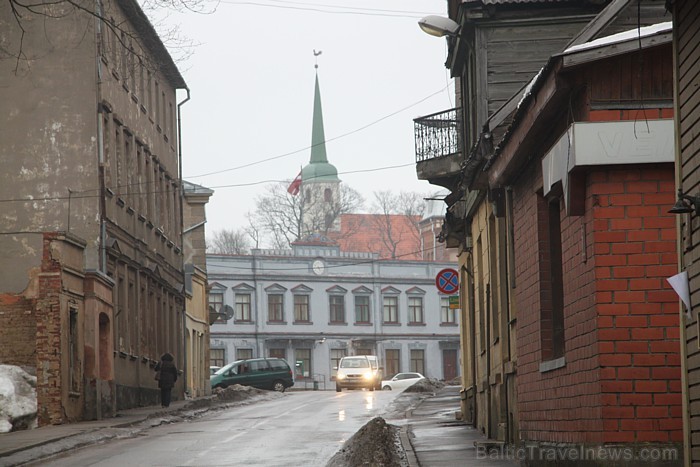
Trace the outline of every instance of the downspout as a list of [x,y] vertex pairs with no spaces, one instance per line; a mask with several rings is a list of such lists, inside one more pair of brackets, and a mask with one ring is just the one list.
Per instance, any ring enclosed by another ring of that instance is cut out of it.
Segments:
[[[98,270],[105,275],[107,274],[106,245],[106,235],[105,214],[106,210],[105,201],[106,188],[104,178],[104,127],[102,114],[104,110],[101,105],[102,70],[101,53],[96,53],[96,98],[97,118],[97,124],[98,172],[99,198],[99,233],[98,264]],[[96,40],[99,48],[101,46],[101,39],[103,32],[101,19],[103,15],[102,5],[100,0],[95,0],[97,14],[96,23]],[[101,401],[103,396],[102,391],[102,384],[98,383],[102,372],[99,366],[95,378],[95,383],[94,396],[96,401]],[[95,403],[95,415],[98,420],[103,418],[101,403]],[[111,411],[116,413],[116,402],[113,396],[111,399],[112,404]],[[99,335],[100,331],[98,323],[98,328],[94,331]],[[97,347],[98,356],[101,349]],[[97,365],[101,366],[101,362]]]
[[491,374],[491,334],[490,329],[491,321],[490,317],[491,311],[491,296],[490,283],[486,283],[486,299],[485,322],[486,346],[485,344],[486,354],[486,412],[486,430],[487,438],[492,439],[492,433],[491,418],[492,414],[490,372]]
[[[682,415],[683,435],[683,451],[684,465],[690,465],[691,459],[691,429],[689,393],[688,382],[688,359],[686,317],[679,300],[680,354],[681,374]],[[673,26],[673,64],[674,128],[674,144],[675,184],[677,190],[682,188],[682,163],[680,139],[680,114],[678,72],[679,63],[678,54],[678,6],[674,3],[672,12]],[[682,216],[676,216],[677,258],[679,272],[685,270],[683,237],[681,225]],[[689,215],[685,222],[692,221]]]
[[[476,337],[477,333],[475,327],[476,322],[475,317],[475,284],[474,284],[473,276],[468,278],[469,290],[469,301],[468,305],[469,321],[469,327],[471,334],[469,343],[471,359],[471,376],[472,388],[473,406],[474,412],[472,416],[472,428],[478,428],[478,387],[477,376]],[[468,267],[467,271],[473,271],[472,254],[470,251],[467,263]]]
[[184,239],[183,235],[184,229],[184,188],[182,172],[182,140],[181,117],[181,107],[191,99],[189,88],[185,87],[187,97],[181,102],[177,104],[177,121],[178,155],[178,175],[180,190],[179,223],[179,235],[181,250],[181,267],[183,294],[183,307],[182,324],[183,328],[182,343],[183,353],[182,351],[183,361],[182,368],[183,374],[182,376],[184,392],[188,392],[187,345],[187,338],[188,334],[187,323],[187,311],[186,306],[187,304],[185,286],[186,282],[184,262],[185,255],[184,252]]

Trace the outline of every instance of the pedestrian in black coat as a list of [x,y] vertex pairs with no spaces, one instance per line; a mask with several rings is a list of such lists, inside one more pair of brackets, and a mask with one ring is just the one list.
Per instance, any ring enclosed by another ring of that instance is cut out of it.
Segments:
[[162,407],[169,407],[171,400],[171,391],[178,377],[178,371],[175,365],[173,356],[169,353],[166,353],[161,356],[160,362],[155,367],[156,372],[159,372],[158,386],[161,390],[161,401]]

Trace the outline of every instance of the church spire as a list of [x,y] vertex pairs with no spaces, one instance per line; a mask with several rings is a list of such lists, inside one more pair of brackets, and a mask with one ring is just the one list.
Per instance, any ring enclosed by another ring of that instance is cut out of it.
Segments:
[[[302,177],[303,183],[328,182],[340,182],[337,174],[337,170],[333,165],[328,162],[326,148],[324,126],[318,72],[318,64],[316,61],[315,66],[316,71],[315,75],[315,88],[313,112],[312,137],[312,144],[309,164],[302,169]],[[322,52],[314,50],[314,55],[316,59]]]
[[320,90],[318,75],[318,65],[316,64],[315,90],[313,112],[312,141],[310,163],[328,163],[325,143],[325,139],[323,119]]

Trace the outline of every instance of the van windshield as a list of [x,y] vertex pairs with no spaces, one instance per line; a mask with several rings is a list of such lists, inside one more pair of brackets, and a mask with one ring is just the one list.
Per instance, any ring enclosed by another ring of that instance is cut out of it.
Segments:
[[340,368],[369,368],[369,362],[365,359],[342,359],[340,363]]

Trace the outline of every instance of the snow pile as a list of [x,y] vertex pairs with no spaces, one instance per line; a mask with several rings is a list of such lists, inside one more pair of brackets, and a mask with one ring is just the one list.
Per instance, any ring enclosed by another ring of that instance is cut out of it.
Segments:
[[405,389],[405,392],[410,393],[434,393],[438,390],[445,386],[445,383],[434,379],[424,379],[419,381]]
[[405,467],[409,465],[400,440],[399,428],[394,425],[387,424],[383,418],[377,416],[366,424],[345,443],[342,449],[331,458],[326,467],[351,467],[362,466]]
[[268,392],[252,387],[235,384],[223,389],[217,388],[213,390],[213,395],[220,401],[230,402],[244,400]]
[[37,424],[36,416],[37,412],[36,377],[31,375],[18,366],[0,364],[0,433],[36,428]]

